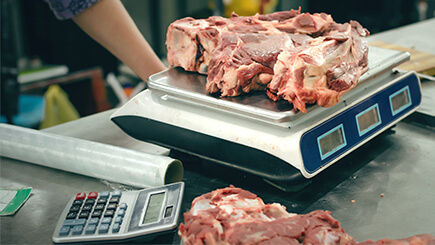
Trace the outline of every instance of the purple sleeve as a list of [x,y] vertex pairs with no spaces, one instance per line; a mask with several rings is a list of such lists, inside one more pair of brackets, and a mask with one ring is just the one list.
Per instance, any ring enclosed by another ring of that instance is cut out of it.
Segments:
[[70,19],[76,16],[86,9],[93,5],[95,3],[99,1],[100,0],[45,0],[43,1],[47,2],[54,13],[57,19],[62,20]]

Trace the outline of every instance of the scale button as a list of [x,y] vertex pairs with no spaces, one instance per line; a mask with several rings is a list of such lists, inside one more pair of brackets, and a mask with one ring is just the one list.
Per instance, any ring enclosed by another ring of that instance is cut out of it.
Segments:
[[173,206],[170,206],[166,207],[164,218],[165,217],[166,218],[171,216],[173,211]]

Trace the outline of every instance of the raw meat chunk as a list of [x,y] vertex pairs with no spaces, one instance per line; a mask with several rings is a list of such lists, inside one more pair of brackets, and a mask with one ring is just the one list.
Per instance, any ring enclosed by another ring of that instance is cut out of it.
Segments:
[[304,112],[306,103],[316,103],[325,107],[335,105],[347,91],[355,87],[361,74],[366,71],[368,64],[367,56],[368,52],[368,45],[364,38],[370,33],[355,21],[343,24],[336,24],[330,15],[323,13],[317,14],[301,13],[300,9],[272,13],[272,14],[243,17],[235,14],[230,18],[215,16],[204,19],[183,18],[174,22],[168,28],[166,43],[168,51],[168,61],[171,66],[178,66],[190,71],[208,74],[206,88],[211,93],[218,93],[222,96],[236,96],[253,91],[266,90],[269,97],[273,100],[284,99],[294,104],[294,108]]
[[332,217],[330,211],[317,210],[301,215],[287,212],[285,207],[277,203],[265,204],[262,199],[250,192],[233,186],[213,191],[195,198],[189,211],[184,214],[184,223],[180,224],[178,232],[185,245],[196,244],[293,244],[305,244],[376,245],[386,244],[393,245],[435,245],[435,236],[428,234],[423,234],[401,239],[383,239],[376,242],[369,240],[360,244],[346,233],[337,220]]

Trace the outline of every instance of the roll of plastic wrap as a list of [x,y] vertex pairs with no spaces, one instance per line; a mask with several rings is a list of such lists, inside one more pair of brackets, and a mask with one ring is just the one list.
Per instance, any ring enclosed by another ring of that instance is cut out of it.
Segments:
[[7,157],[62,170],[137,187],[143,188],[164,185],[170,183],[181,181],[183,177],[184,172],[182,163],[178,160],[166,156],[156,155],[100,143],[69,137],[53,134],[31,129],[5,124],[0,124],[0,146],[1,156]]

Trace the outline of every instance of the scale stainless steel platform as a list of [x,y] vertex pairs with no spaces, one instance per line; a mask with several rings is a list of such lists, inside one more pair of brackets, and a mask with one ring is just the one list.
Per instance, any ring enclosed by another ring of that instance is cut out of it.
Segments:
[[295,190],[302,188],[316,175],[363,144],[392,126],[416,110],[422,101],[420,81],[415,72],[402,73],[394,70],[396,66],[410,59],[410,53],[373,47],[369,47],[369,69],[361,77],[356,87],[345,95],[339,103],[333,107],[325,108],[315,105],[308,106],[307,113],[295,112],[292,105],[285,101],[274,102],[267,97],[266,93],[257,92],[233,98],[222,98],[211,95],[205,90],[206,76],[173,68],[151,76],[147,82],[148,88],[140,93],[120,108],[111,116],[111,120],[129,135],[137,139],[191,154],[209,160],[254,174],[277,186],[283,183],[287,186],[294,186]]

